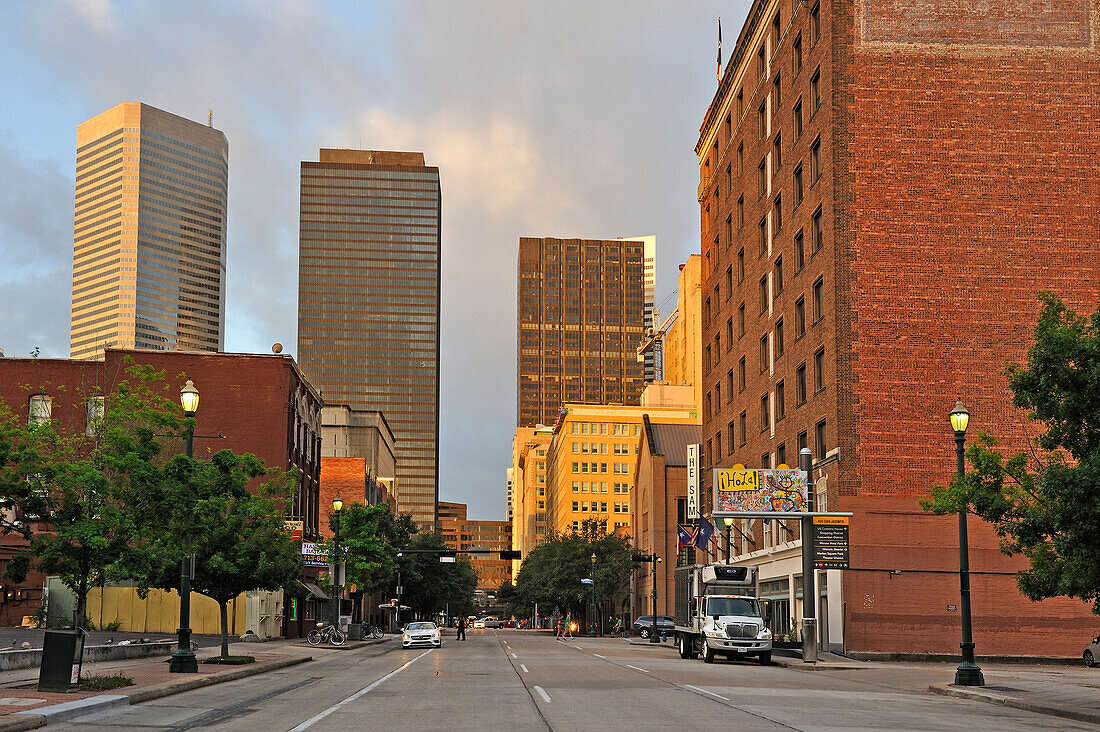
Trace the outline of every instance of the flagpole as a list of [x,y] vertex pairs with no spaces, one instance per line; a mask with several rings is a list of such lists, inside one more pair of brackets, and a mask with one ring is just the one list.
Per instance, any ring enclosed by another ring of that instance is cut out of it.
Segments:
[[716,79],[720,84],[722,75],[722,46],[721,23],[721,19],[718,15],[718,43],[717,62]]

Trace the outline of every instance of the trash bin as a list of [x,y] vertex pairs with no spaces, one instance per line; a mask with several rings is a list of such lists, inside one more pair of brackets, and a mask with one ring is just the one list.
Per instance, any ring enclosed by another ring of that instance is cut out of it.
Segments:
[[351,623],[348,627],[348,640],[361,640],[363,636],[363,627],[362,623]]
[[44,638],[38,691],[66,692],[76,690],[79,685],[81,671],[84,640],[84,630],[46,630]]

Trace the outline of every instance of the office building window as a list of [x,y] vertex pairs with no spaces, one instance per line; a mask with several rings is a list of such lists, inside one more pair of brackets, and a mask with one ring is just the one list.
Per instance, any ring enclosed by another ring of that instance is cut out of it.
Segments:
[[758,115],[760,131],[760,137],[766,137],[768,133],[767,106],[767,100],[765,99],[758,108]]
[[783,281],[783,262],[782,255],[776,259],[774,267],[774,292],[773,299],[777,298],[782,292],[784,284]]
[[746,386],[747,376],[746,359],[743,355],[739,360],[738,371],[738,393],[744,392]]
[[766,158],[761,160],[758,166],[758,194],[760,197],[764,196],[767,190],[766,171]]
[[777,446],[776,453],[776,457],[777,467],[780,467],[784,465],[788,465],[786,455],[786,450],[785,443],[781,443]]
[[739,305],[738,312],[738,336],[739,338],[744,336],[746,331],[746,314],[745,303],[743,302]]
[[781,194],[775,197],[773,204],[773,230],[778,233],[781,229],[783,220],[782,213],[782,199]]
[[826,436],[826,420],[820,420],[815,427],[815,448],[816,454],[823,458],[825,457],[828,450]]
[[37,395],[32,395],[29,400],[29,424],[40,425],[50,421],[52,409],[52,398],[46,395],[39,394]]
[[793,67],[794,74],[796,75],[800,72],[803,65],[802,46],[802,36],[800,32],[792,43]]
[[794,245],[796,273],[801,271],[804,266],[804,238],[803,231],[800,229],[796,234],[794,238]]
[[725,285],[727,290],[726,295],[726,299],[728,299],[732,296],[733,288],[733,268],[731,264],[726,270]]
[[796,370],[796,403],[799,407],[807,401],[807,396],[806,363],[801,363]]
[[806,322],[804,297],[799,297],[796,301],[795,305],[796,331],[796,340],[805,335]]
[[720,430],[715,433],[714,442],[716,450],[716,455],[721,456],[724,454],[722,450],[722,434]]
[[768,290],[767,277],[766,275],[759,280],[759,296],[760,312],[762,313],[766,311],[768,306]]
[[760,403],[761,407],[760,417],[761,423],[761,432],[770,429],[770,394],[764,393],[761,397]]
[[726,383],[727,385],[727,395],[728,393],[727,401],[732,400],[732,397],[735,391],[735,386],[734,373],[732,368],[727,373]]
[[773,175],[776,175],[782,164],[782,146],[781,135],[777,135],[773,141],[773,164],[772,171]]
[[774,108],[778,110],[781,100],[781,75],[777,74],[774,78],[773,83],[773,102]]
[[727,338],[727,350],[731,349],[735,339],[734,334],[733,320],[732,317],[727,320],[726,336]]
[[86,427],[85,434],[88,436],[94,436],[97,432],[105,414],[105,398],[102,396],[96,396],[88,399],[86,403]]
[[803,200],[804,196],[803,171],[802,165],[800,163],[795,169],[793,175],[793,184],[794,206],[796,209]]
[[793,124],[795,140],[800,139],[803,133],[803,113],[802,100],[801,96],[796,102],[793,109]]
[[822,209],[819,207],[812,216],[812,228],[811,226],[813,253],[815,254],[823,248],[824,241],[823,222],[823,216]]
[[737,170],[739,175],[744,172],[744,144],[740,143],[737,150]]
[[732,454],[734,450],[735,442],[735,426],[733,421],[730,421],[727,426],[728,443],[729,447],[729,453]]
[[727,248],[733,244],[733,237],[732,214],[725,219],[725,245]]
[[738,252],[737,257],[737,268],[738,272],[737,277],[738,285],[745,279],[745,252],[744,247],[741,247]]
[[820,30],[821,26],[820,15],[820,2],[815,2],[810,11],[810,44],[812,48],[820,40]]
[[782,357],[784,353],[784,323],[782,318],[779,318],[776,322],[774,330],[775,336],[775,356],[777,360]]
[[736,99],[736,111],[739,122],[744,113],[744,93],[742,88],[738,92]]
[[825,352],[823,347],[815,352],[814,356],[815,378],[815,393],[819,392],[825,388]]
[[823,279],[819,277],[815,282],[813,286],[814,323],[820,321],[824,316],[823,285]]
[[812,114],[817,112],[821,105],[820,80],[820,69],[816,69],[811,78],[810,84],[811,104]]
[[775,419],[777,422],[785,418],[785,385],[783,380],[781,380],[776,383],[775,392]]
[[740,425],[740,438],[739,442],[740,446],[745,446],[747,439],[747,411],[742,411],[739,417]]
[[759,368],[761,373],[767,371],[769,362],[768,357],[768,342],[769,338],[768,334],[764,334],[760,339],[759,352]]
[[768,235],[768,228],[767,217],[761,219],[758,225],[758,233],[759,255],[763,255],[767,253]]

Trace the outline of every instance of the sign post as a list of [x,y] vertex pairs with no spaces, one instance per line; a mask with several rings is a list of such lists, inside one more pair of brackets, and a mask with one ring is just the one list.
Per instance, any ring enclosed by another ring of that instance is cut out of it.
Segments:
[[[803,599],[803,663],[816,663],[818,659],[818,648],[816,606],[816,577],[813,560],[813,517],[803,516],[801,520]],[[806,477],[805,484],[806,491],[805,498],[806,506],[811,513],[814,507],[811,476],[812,466],[812,452],[807,448],[803,448],[798,456],[800,469]]]
[[687,451],[687,519],[694,522],[700,518],[700,496],[699,473],[699,455],[701,451],[701,444],[687,444]]

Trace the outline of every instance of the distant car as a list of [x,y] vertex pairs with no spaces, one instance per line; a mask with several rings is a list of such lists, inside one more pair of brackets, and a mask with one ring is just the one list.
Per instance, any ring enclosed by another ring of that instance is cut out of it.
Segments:
[[486,616],[474,621],[473,626],[475,629],[494,628],[503,628],[503,622],[500,618],[493,616]]
[[442,647],[441,630],[434,622],[422,621],[408,623],[402,634],[402,647],[407,648],[415,646]]
[[[648,639],[653,632],[653,615],[642,615],[635,619],[632,627],[634,632],[641,638]],[[657,629],[658,634],[663,630],[670,632],[674,629],[674,622],[672,617],[658,614]]]
[[1096,636],[1085,648],[1083,654],[1083,660],[1086,667],[1092,668],[1096,666],[1098,657],[1100,659],[1100,636]]

